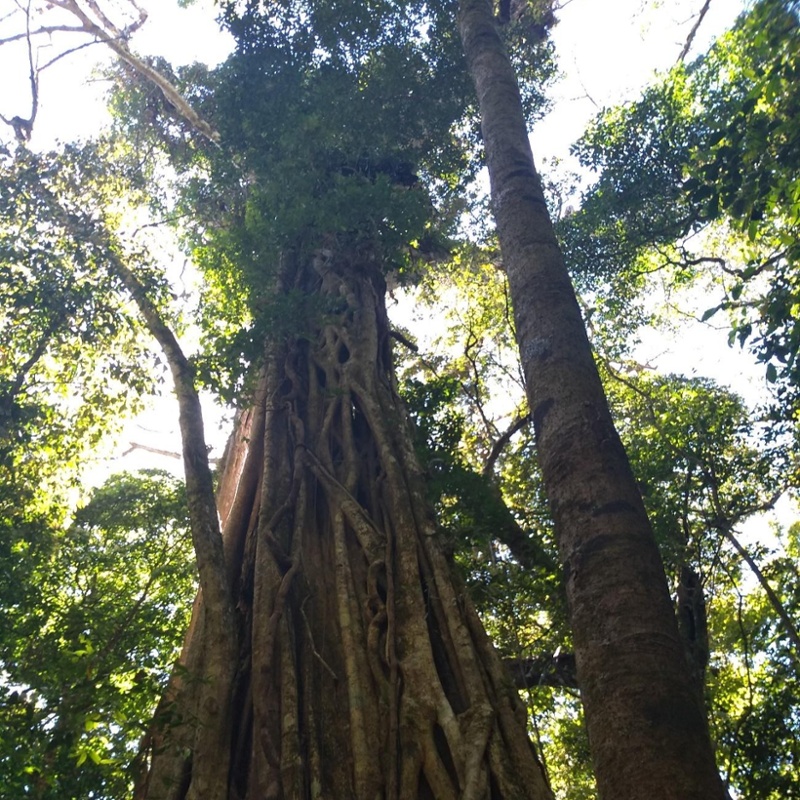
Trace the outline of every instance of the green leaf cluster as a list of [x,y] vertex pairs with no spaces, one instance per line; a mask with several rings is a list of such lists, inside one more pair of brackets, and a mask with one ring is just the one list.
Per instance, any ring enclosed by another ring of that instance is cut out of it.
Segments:
[[22,149],[14,156],[0,157],[0,477],[0,525],[7,526],[9,539],[16,540],[16,530],[38,516],[61,513],[58,509],[70,502],[66,494],[76,483],[81,457],[119,424],[121,418],[138,406],[138,394],[152,387],[150,353],[140,339],[140,327],[119,292],[118,283],[107,268],[107,252],[92,238],[105,203],[99,193],[93,197],[90,186],[102,168],[97,149],[68,147],[61,152],[37,155]]
[[184,486],[166,473],[151,471],[137,475],[121,474],[109,479],[76,514],[72,524],[63,528],[37,528],[28,542],[0,555],[0,568],[5,579],[18,588],[14,596],[0,595],[0,792],[3,796],[44,798],[129,796],[137,744],[144,732],[182,637],[195,586]]
[[[236,41],[236,51],[215,71],[196,67],[173,70],[168,64],[153,62],[221,133],[220,147],[203,145],[170,110],[161,94],[124,69],[116,73],[112,99],[119,131],[151,161],[154,148],[168,160],[171,169],[172,211],[206,283],[198,315],[203,332],[203,353],[197,360],[199,378],[229,398],[237,394],[259,353],[265,331],[282,337],[287,321],[300,328],[327,311],[303,300],[315,287],[294,287],[294,298],[275,292],[285,258],[310,259],[316,254],[376,264],[395,281],[410,282],[447,252],[468,200],[467,189],[478,171],[480,144],[474,100],[455,25],[456,5],[449,0],[420,3],[309,0],[299,3],[280,1],[266,5],[256,2],[220,3],[221,19]],[[552,51],[545,37],[524,47],[525,31],[508,31],[520,59],[528,62],[526,98],[532,115],[540,112],[545,102],[541,89],[553,73]],[[160,202],[169,204],[169,192],[160,191]]]
[[800,231],[800,143],[796,122],[800,99],[800,27],[796,3],[789,0],[759,0],[706,54],[689,65],[679,65],[634,103],[602,113],[575,148],[583,164],[597,171],[597,181],[586,191],[580,211],[561,222],[561,232],[568,257],[583,287],[599,297],[598,307],[616,315],[621,310],[633,318],[632,330],[647,318],[641,316],[641,297],[652,285],[649,276],[658,271],[671,291],[694,284],[716,285],[721,300],[704,314],[706,320],[722,309],[728,312],[732,343],[747,344],[765,366],[766,378],[776,389],[775,419],[796,420],[799,387],[797,354],[800,347],[798,263]]

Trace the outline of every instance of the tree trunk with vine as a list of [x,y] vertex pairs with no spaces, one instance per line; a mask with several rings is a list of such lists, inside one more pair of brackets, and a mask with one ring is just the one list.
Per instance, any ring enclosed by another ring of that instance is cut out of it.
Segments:
[[[218,495],[228,569],[236,605],[239,647],[238,670],[230,695],[233,729],[228,780],[228,798],[528,798],[536,800],[552,797],[526,732],[525,711],[464,590],[451,573],[426,496],[424,476],[416,460],[407,417],[396,390],[380,265],[364,252],[317,256],[307,261],[287,256],[280,270],[278,291],[323,298],[329,311],[302,336],[275,336],[266,343],[264,365],[252,407],[240,416],[226,456]],[[136,791],[137,798],[178,800],[192,795],[192,758],[198,689],[208,679],[203,601],[199,598],[182,658],[145,744],[146,766]]]

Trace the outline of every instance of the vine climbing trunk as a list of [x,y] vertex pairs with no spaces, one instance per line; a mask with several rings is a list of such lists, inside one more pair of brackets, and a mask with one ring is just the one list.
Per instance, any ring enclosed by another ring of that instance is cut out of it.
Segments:
[[478,98],[497,229],[514,307],[515,322],[545,490],[553,513],[568,598],[578,673],[599,793],[608,800],[721,800],[726,797],[715,764],[704,712],[692,684],[656,543],[622,444],[614,428],[571,282],[555,236],[531,153],[516,76],[497,31],[488,0],[460,0],[459,30]]
[[[289,299],[314,298],[307,308],[326,308],[325,316],[308,311],[301,337],[277,332],[266,344],[263,368],[251,408],[240,416],[225,459],[218,495],[228,573],[236,607],[239,670],[231,693],[232,742],[226,772],[229,798],[354,798],[361,800],[516,798],[539,800],[552,797],[526,732],[526,713],[473,608],[443,554],[412,445],[408,421],[396,392],[380,265],[362,252],[308,257],[285,255],[275,289]],[[147,743],[147,769],[135,792],[138,798],[184,799],[192,782],[198,688],[207,678],[208,650],[203,599],[197,604],[181,663],[160,706]]]

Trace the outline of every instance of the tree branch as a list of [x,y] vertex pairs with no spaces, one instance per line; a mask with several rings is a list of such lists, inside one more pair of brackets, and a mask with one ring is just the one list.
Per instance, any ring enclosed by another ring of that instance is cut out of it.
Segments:
[[395,329],[390,329],[390,336],[404,346],[410,351],[416,354],[419,353],[419,347],[415,344],[401,332]]
[[739,541],[730,528],[721,525],[720,529],[723,535],[730,543],[748,565],[767,595],[770,603],[785,626],[787,634],[793,645],[796,657],[800,654],[800,635],[794,623],[785,607],[754,559]]
[[687,39],[677,61],[679,63],[683,62],[689,51],[700,27],[710,7],[711,0],[705,0],[705,1],[699,13],[698,18],[688,35]]
[[[181,459],[183,454],[178,452],[154,447],[135,442],[131,442],[129,447],[121,455],[121,459],[137,450],[141,450],[150,453],[174,459]],[[209,458],[209,464],[216,464],[220,460],[216,458]]]
[[201,796],[206,800],[223,800],[227,795],[227,767],[230,751],[231,723],[229,703],[237,664],[238,628],[231,585],[228,581],[223,544],[204,434],[201,405],[193,380],[193,372],[173,333],[164,322],[139,279],[113,250],[104,243],[113,271],[121,280],[132,296],[151,333],[161,346],[172,372],[179,407],[188,507],[205,614],[207,645],[202,686],[197,708],[200,718],[193,749],[192,787],[188,796]]
[[20,392],[23,387],[25,379],[30,371],[38,362],[46,352],[53,336],[66,318],[66,314],[61,313],[46,328],[31,355],[19,369],[6,394],[6,398],[14,398]]
[[[28,43],[33,99],[31,117],[27,120],[20,117],[7,118],[0,115],[0,120],[14,128],[17,139],[27,141],[30,137],[38,106],[38,70],[34,67],[31,39],[38,34],[60,32],[85,33],[107,46],[137,73],[159,88],[167,101],[174,106],[177,114],[202,136],[216,144],[220,141],[220,134],[210,123],[195,111],[175,86],[163,75],[130,50],[128,43],[129,37],[147,21],[147,12],[133,0],[128,3],[137,11],[137,19],[120,29],[102,10],[96,0],[87,0],[88,7],[95,14],[95,20],[74,0],[48,0],[48,7],[55,7],[70,14],[80,22],[79,26],[63,25],[43,26],[34,30],[30,30],[30,0],[26,9],[22,9],[26,14],[26,32],[13,35],[1,40],[0,44],[26,38]],[[51,65],[68,53],[81,48],[75,48],[52,59],[46,66]]]
[[230,632],[234,617],[234,607],[227,576],[207,448],[205,442],[201,408],[198,393],[194,386],[193,371],[173,333],[164,322],[155,306],[148,297],[145,288],[129,267],[112,250],[109,254],[113,271],[118,275],[136,303],[148,329],[161,346],[172,373],[180,410],[180,423],[184,464],[186,472],[187,493],[201,585],[207,603],[221,611]]
[[[127,36],[145,21],[141,20],[123,32],[116,28],[104,15],[100,15],[101,24],[99,25],[88,16],[78,5],[76,0],[50,0],[53,4],[73,14],[82,24],[83,30],[104,43],[137,72],[159,88],[167,100],[174,105],[178,114],[182,117],[198,132],[214,143],[219,143],[220,135],[209,122],[197,114],[172,83],[131,51],[126,42]],[[100,27],[107,22],[109,27]]]
[[547,655],[534,658],[503,659],[517,689],[530,689],[544,686],[559,688],[579,688],[576,675],[575,657],[573,653],[561,653],[559,648],[553,655]]
[[204,616],[205,655],[200,674],[194,676],[199,682],[197,705],[183,711],[197,715],[198,724],[193,745],[192,797],[202,797],[206,800],[224,800],[227,796],[227,769],[232,731],[230,700],[237,664],[239,626],[234,606],[232,588],[228,580],[213,483],[205,441],[201,407],[191,367],[176,338],[147,294],[145,287],[116,251],[110,235],[95,223],[65,210],[54,196],[47,196],[54,212],[68,234],[76,240],[90,243],[109,264],[109,272],[118,278],[133,298],[149,330],[161,347],[172,372],[178,404],[191,534],[196,557]]
[[[716,481],[712,479],[709,483],[712,496],[713,506],[718,515],[714,527],[719,530],[747,564],[762,587],[770,603],[784,625],[795,650],[795,658],[800,657],[800,634],[787,610],[763,573],[755,560],[740,542],[733,532],[733,523],[724,516],[724,509],[720,500]],[[757,510],[765,511],[772,508],[779,497],[783,494],[782,490]]]
[[26,29],[24,36],[26,40],[29,68],[29,78],[31,90],[31,112],[27,119],[17,116],[8,119],[0,114],[3,122],[13,128],[15,136],[19,142],[26,142],[30,140],[34,123],[38,110],[38,73],[36,69],[32,46],[30,19],[30,0],[23,9],[21,2],[16,5],[25,13]]
[[45,34],[49,35],[60,32],[84,32],[83,26],[57,25],[52,26],[43,26],[34,30],[10,35],[10,36],[0,38],[0,46],[24,39],[29,36],[32,38],[39,35]]
[[483,478],[488,478],[492,475],[496,461],[513,436],[530,422],[530,414],[526,413],[517,417],[512,423],[507,430],[503,432],[493,445],[490,453],[484,465],[482,472]]

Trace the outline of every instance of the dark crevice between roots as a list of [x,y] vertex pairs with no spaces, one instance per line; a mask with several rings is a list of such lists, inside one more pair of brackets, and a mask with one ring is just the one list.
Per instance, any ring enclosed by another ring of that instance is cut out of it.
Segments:
[[457,677],[447,657],[447,647],[445,641],[430,594],[430,589],[426,581],[420,575],[426,609],[426,618],[428,631],[431,643],[434,662],[440,681],[446,697],[456,715],[460,714],[467,710],[468,704],[459,691]]
[[445,733],[439,724],[435,723],[433,730],[433,737],[437,752],[444,766],[447,771],[453,786],[459,786],[458,774],[454,763],[452,757]]

